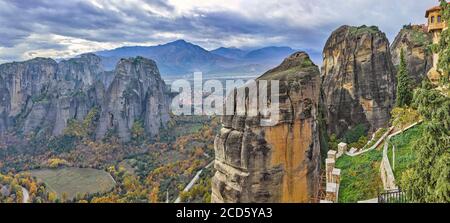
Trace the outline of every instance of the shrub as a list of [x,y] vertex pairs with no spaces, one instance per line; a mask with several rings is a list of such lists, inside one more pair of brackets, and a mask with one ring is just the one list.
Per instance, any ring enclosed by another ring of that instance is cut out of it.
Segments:
[[362,136],[357,140],[359,141],[349,144],[349,147],[352,148],[352,147],[360,149],[364,147],[367,144],[368,140],[366,136]]
[[132,141],[136,143],[136,144],[140,144],[144,141],[145,137],[145,129],[144,129],[142,121],[138,120],[134,121],[131,131]]
[[403,107],[405,108],[399,107],[395,107],[391,112],[392,117],[391,119],[392,125],[398,128],[402,129],[415,122],[416,122],[421,119],[419,113],[415,110],[409,107]]
[[344,135],[343,140],[348,144],[354,143],[358,141],[361,137],[366,136],[368,128],[363,124],[358,124],[358,125],[351,129],[347,131]]
[[69,164],[66,160],[57,158],[52,158],[54,159],[50,159],[47,161],[48,167],[53,168],[57,168],[63,166],[67,166]]
[[60,136],[50,140],[48,144],[47,143],[48,148],[56,152],[57,153],[61,153],[68,152],[74,149],[75,149],[77,141],[79,140],[79,138],[75,136],[63,135],[61,136]]

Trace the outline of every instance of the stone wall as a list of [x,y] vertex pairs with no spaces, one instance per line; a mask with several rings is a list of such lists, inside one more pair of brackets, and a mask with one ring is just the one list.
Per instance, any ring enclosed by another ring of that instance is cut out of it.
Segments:
[[398,186],[396,185],[396,181],[394,173],[389,160],[388,154],[390,139],[395,136],[401,134],[405,131],[421,123],[421,121],[419,121],[409,126],[404,129],[391,134],[386,138],[383,149],[382,160],[380,168],[382,182],[385,190],[389,190],[398,189]]
[[325,160],[326,166],[325,170],[326,174],[326,186],[325,190],[326,194],[325,199],[320,201],[320,203],[337,203],[338,201],[339,194],[339,190],[341,178],[341,170],[336,168],[335,167],[338,152],[334,150],[329,150],[327,155],[327,159]]

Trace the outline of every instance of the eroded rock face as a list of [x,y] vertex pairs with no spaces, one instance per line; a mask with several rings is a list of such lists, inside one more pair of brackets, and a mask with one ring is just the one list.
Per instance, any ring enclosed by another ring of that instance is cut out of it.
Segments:
[[0,106],[0,133],[5,131],[14,125],[16,116],[22,116],[30,111],[33,105],[33,101],[38,100],[38,96],[47,90],[50,86],[51,81],[54,77],[57,70],[57,63],[51,59],[39,58],[38,58],[24,62],[17,62],[0,65],[0,91],[1,95]]
[[421,25],[413,25],[411,26],[405,26],[399,33],[392,44],[390,50],[394,66],[398,66],[400,63],[400,57],[401,51],[403,48],[405,57],[407,64],[407,68],[412,79],[417,86],[427,74],[432,67],[432,53],[428,51],[428,47],[432,42],[432,35]]
[[100,58],[93,54],[84,54],[79,57],[61,61],[58,65],[58,70],[56,74],[56,80],[53,81],[52,86],[53,87],[49,93],[53,106],[54,111],[50,111],[55,114],[55,119],[52,131],[53,135],[59,135],[63,133],[69,119],[83,120],[84,118],[93,107],[98,106],[102,101],[102,100],[95,89],[98,85],[99,78],[104,73]]
[[[318,67],[312,63],[307,54],[303,52],[298,52],[286,59],[280,66],[269,71],[257,79],[258,86],[262,80],[280,80],[279,98],[280,102],[280,121],[274,126],[261,126],[261,116],[250,117],[246,115],[240,115],[235,111],[234,116],[224,116],[222,120],[223,126],[215,141],[215,163],[216,173],[212,180],[212,202],[308,202],[318,190],[318,186],[320,163],[320,149],[318,119],[318,109],[320,86],[320,75]],[[253,106],[249,106],[247,101],[245,114],[249,114]],[[232,93],[230,97],[236,97]]]
[[390,118],[390,112],[394,104],[395,94],[395,83],[396,81],[394,67],[391,60],[388,40],[383,32],[379,31],[377,27],[358,27],[342,26],[332,33],[324,48],[323,56],[324,58],[322,70],[323,80],[323,101],[326,111],[328,132],[341,136],[347,130],[359,124],[363,124],[367,126],[370,131],[387,126]]
[[98,80],[98,76],[104,72],[101,63],[101,59],[97,56],[93,54],[83,54],[78,58],[74,58],[67,60],[61,61],[58,65],[58,71],[56,77],[58,81],[66,81],[72,85],[69,89],[71,90],[76,89],[85,89],[94,84],[94,82]]
[[[105,72],[101,64],[101,59],[93,54],[86,54],[76,58],[62,61],[58,63],[53,60],[40,58],[18,63],[0,64],[0,133],[10,130],[14,130],[27,135],[33,133],[44,132],[56,136],[63,133],[69,119],[83,120],[92,108],[100,108],[104,115],[100,117],[107,121],[110,113],[115,115],[117,121],[113,121],[111,126],[107,125],[99,126],[104,130],[99,132],[100,139],[108,129],[118,127],[121,139],[125,141],[129,140],[129,131],[134,120],[142,119],[146,129],[151,136],[158,135],[160,127],[164,126],[168,119],[168,97],[165,90],[165,85],[154,62],[143,58],[124,60],[119,63],[115,72]],[[116,126],[116,122],[124,123]]]
[[161,78],[155,62],[141,57],[132,59],[124,59],[120,60],[115,70],[115,77],[110,86],[106,92],[102,108],[102,113],[99,127],[97,131],[97,137],[102,138],[106,133],[108,129],[112,129],[116,130],[122,140],[127,141],[130,139],[131,129],[135,121],[142,121],[147,132],[152,138],[159,134],[159,129],[165,125],[169,118],[169,100],[164,81]]

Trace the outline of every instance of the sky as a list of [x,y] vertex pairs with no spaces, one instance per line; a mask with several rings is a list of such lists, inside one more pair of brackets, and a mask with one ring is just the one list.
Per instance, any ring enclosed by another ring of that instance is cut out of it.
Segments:
[[228,47],[254,48],[266,46],[286,46],[319,54],[331,32],[342,25],[376,25],[387,35],[391,42],[404,24],[420,24],[426,21],[424,17],[426,9],[438,4],[438,0],[274,0],[270,1],[252,0],[68,0],[61,1],[48,0],[0,0],[0,63],[25,60],[37,57],[68,58],[84,53],[126,46],[141,45],[155,45],[183,39],[211,50],[221,46]]

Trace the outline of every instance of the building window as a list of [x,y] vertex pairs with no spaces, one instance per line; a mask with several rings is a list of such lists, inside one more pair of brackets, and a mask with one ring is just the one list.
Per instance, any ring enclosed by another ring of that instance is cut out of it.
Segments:
[[441,18],[440,14],[437,18],[437,22],[440,23],[441,23]]
[[432,22],[429,22],[433,24],[434,22],[434,16],[432,16],[430,20]]

